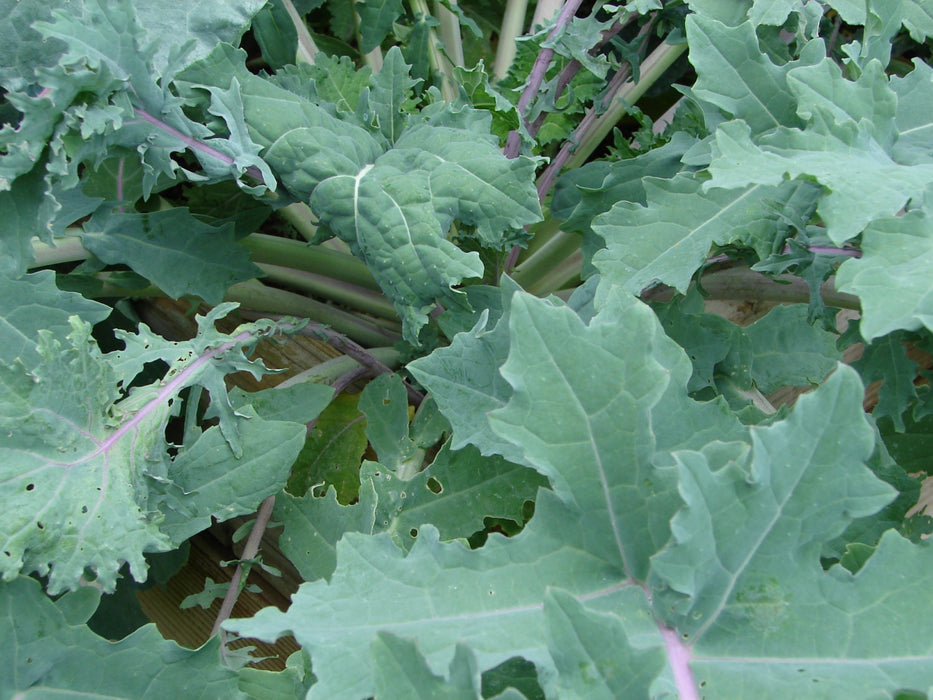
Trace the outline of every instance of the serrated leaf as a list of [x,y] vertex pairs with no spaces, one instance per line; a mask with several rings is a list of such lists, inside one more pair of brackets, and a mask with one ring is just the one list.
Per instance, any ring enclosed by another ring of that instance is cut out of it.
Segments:
[[[402,109],[412,96],[412,89],[420,82],[410,77],[410,66],[406,64],[399,47],[392,47],[385,56],[382,68],[370,78],[371,89],[368,102],[378,129],[392,145],[396,143],[409,120],[409,115]],[[382,12],[384,8],[389,7],[394,3],[370,2]],[[399,9],[401,9],[401,0],[397,0]]]
[[44,329],[54,337],[62,339],[72,330],[68,318],[75,315],[92,324],[102,321],[111,313],[109,307],[71,292],[64,292],[55,287],[55,274],[47,269],[14,280],[0,273],[0,337],[4,338],[0,348],[0,363],[11,365],[18,357],[27,366],[32,366],[38,361],[37,340],[39,331]]
[[864,231],[861,245],[863,256],[859,259],[851,259],[843,263],[837,274],[836,285],[839,290],[857,295],[861,301],[862,313],[860,332],[867,342],[896,330],[933,329],[933,281],[928,273],[933,256],[933,224],[923,209],[909,212],[903,216],[880,219],[872,222]]
[[105,263],[130,265],[135,271],[147,278],[173,298],[189,295],[199,296],[209,303],[219,304],[230,285],[263,275],[261,270],[250,261],[249,253],[235,242],[232,223],[219,228],[200,222],[184,208],[176,207],[167,210],[150,213],[109,213],[95,217],[85,225],[81,237],[84,246]]
[[666,333],[685,350],[693,366],[693,372],[686,390],[691,393],[717,386],[717,381],[726,378],[731,382],[747,390],[751,385],[751,367],[753,359],[751,343],[744,329],[722,317],[705,311],[702,297],[696,287],[691,287],[686,297],[654,308],[659,320]]
[[[684,294],[695,271],[704,264],[712,246],[738,242],[771,248],[774,240],[787,229],[774,211],[799,194],[802,183],[789,183],[776,187],[756,185],[726,190],[705,188],[703,180],[692,174],[681,174],[670,180],[648,179],[644,181],[647,202],[645,206],[622,202],[593,220],[592,230],[606,242],[606,248],[594,254],[593,263],[606,281],[619,285],[636,295],[655,282],[668,284]],[[815,201],[816,193],[810,192],[809,200]]]
[[872,60],[878,60],[884,65],[888,64],[891,57],[892,41],[903,25],[907,28],[913,40],[923,42],[928,36],[933,35],[933,10],[925,0],[871,0],[867,5],[864,26],[863,39],[859,58],[862,65]]
[[802,124],[796,112],[796,99],[787,83],[788,72],[795,67],[815,63],[824,58],[825,50],[821,41],[811,42],[804,47],[798,60],[781,66],[774,65],[760,49],[753,24],[748,21],[732,28],[703,14],[690,14],[686,21],[687,36],[690,47],[689,57],[697,72],[698,78],[693,88],[694,95],[715,105],[734,118],[744,120],[753,134],[758,134],[779,126],[798,126]]
[[[818,552],[820,539],[838,536],[853,518],[872,514],[892,500],[895,492],[863,466],[874,449],[874,437],[861,409],[862,386],[854,371],[842,365],[816,392],[801,397],[793,413],[785,420],[770,426],[751,428],[753,457],[748,464],[747,446],[739,444],[709,444],[701,452],[676,454],[680,473],[679,490],[687,506],[672,521],[673,542],[651,560],[653,571],[666,586],[655,585],[660,609],[673,611],[667,622],[689,637],[709,635],[715,640],[732,616],[729,606],[734,605],[738,614],[743,603],[753,602],[751,590],[767,590],[773,608],[760,610],[763,632],[777,631],[787,604],[783,571],[805,552]],[[743,615],[747,618],[758,613],[753,609]]]
[[[112,643],[96,635],[84,624],[96,606],[99,592],[89,587],[54,601],[46,597],[37,581],[21,577],[0,585],[0,654],[8,663],[6,672],[0,676],[0,692],[4,697],[39,698],[81,696],[103,696],[117,698],[204,697],[245,698],[237,689],[237,675],[221,663],[221,641],[216,637],[197,650],[187,649],[162,638],[154,624],[146,625],[121,641]],[[118,668],[132,669],[132,673],[115,672]]]
[[[456,307],[463,304],[462,293],[451,288],[466,279],[482,276],[483,268],[477,253],[466,253],[446,239],[451,224],[456,220],[475,227],[478,238],[486,245],[498,247],[509,232],[540,219],[540,207],[534,185],[534,161],[527,158],[505,159],[493,135],[480,136],[476,131],[414,119],[388,150],[384,138],[348,121],[338,119],[316,104],[247,72],[241,55],[221,47],[211,56],[186,70],[181,83],[196,91],[206,84],[227,86],[234,75],[241,85],[245,117],[252,138],[268,148],[262,155],[294,194],[307,199],[329,234],[343,239],[365,262],[400,314],[406,339],[417,345],[417,334],[438,302]],[[401,74],[404,64],[397,56],[385,100],[386,116],[397,120],[398,101],[411,84]],[[382,85],[376,75],[374,85]]]
[[[839,565],[824,573],[815,558],[787,565],[781,578],[760,580],[739,588],[720,616],[721,623],[693,647],[694,660],[690,662],[695,681],[712,697],[738,694],[767,695],[777,688],[793,696],[811,695],[815,686],[827,697],[866,698],[884,693],[894,695],[899,690],[931,687],[929,637],[925,634],[903,636],[900,632],[927,604],[924,584],[933,574],[933,553],[929,545],[917,546],[889,530],[868,562],[854,576]],[[735,624],[754,630],[753,634],[734,636]],[[794,630],[809,630],[804,644]],[[896,602],[889,599],[891,590],[897,590]]]
[[170,54],[182,46],[186,48],[185,61],[189,63],[206,56],[218,43],[224,42],[236,45],[243,34],[250,26],[252,19],[266,4],[265,0],[208,0],[194,5],[184,0],[170,0],[169,2],[133,4],[139,24],[145,30],[145,38],[158,46],[152,61],[154,66],[160,73],[171,60]]
[[[144,552],[172,550],[177,544],[160,527],[162,517],[158,509],[165,491],[172,491],[172,503],[197,516],[202,505],[210,512],[215,508],[211,499],[202,504],[197,494],[185,494],[172,480],[172,464],[163,432],[181,390],[195,385],[207,388],[212,399],[206,414],[220,417],[213,459],[217,468],[237,474],[242,455],[261,464],[249,445],[244,452],[239,431],[243,420],[227,403],[224,375],[237,370],[262,374],[262,365],[245,359],[241,353],[260,338],[275,332],[280,326],[267,321],[241,326],[232,337],[214,330],[213,321],[231,310],[229,305],[216,308],[207,318],[199,318],[200,334],[191,341],[168,343],[141,325],[139,334],[121,333],[126,348],[103,356],[90,336],[90,326],[72,317],[72,333],[63,341],[41,331],[37,348],[42,361],[28,369],[20,363],[0,368],[0,380],[6,388],[0,410],[0,430],[9,435],[2,446],[2,477],[7,485],[2,505],[10,515],[3,523],[0,565],[4,580],[35,571],[49,576],[48,590],[53,593],[78,587],[83,577],[91,574],[105,591],[113,590],[118,569],[126,561],[135,580],[145,580]],[[146,363],[162,359],[169,367],[165,382],[127,389]],[[293,436],[302,426],[273,422],[267,426],[289,426]],[[250,495],[237,494],[242,508]],[[198,479],[196,474],[174,476]],[[253,509],[261,499],[253,497]]]
[[708,169],[714,178],[706,183],[707,188],[747,187],[749,182],[767,185],[779,185],[785,178],[812,177],[829,189],[816,210],[827,225],[827,235],[838,246],[856,235],[875,218],[895,215],[911,198],[920,199],[933,177],[933,164],[904,165],[897,163],[873,137],[874,128],[864,121],[857,124],[850,121],[835,126],[829,131],[778,128],[760,137],[757,145],[752,143],[749,127],[742,122],[734,121],[720,125],[715,135],[713,161]]
[[819,384],[843,357],[836,347],[836,335],[814,325],[808,319],[807,305],[796,304],[776,307],[766,315],[745,329],[752,346],[752,361],[751,374],[758,388],[767,395],[784,386],[805,386]]
[[[323,673],[310,696],[370,692],[372,680],[360,674],[345,675],[335,669],[365,665],[372,626],[390,631],[405,619],[406,637],[415,634],[429,663],[452,650],[451,637],[474,642],[479,664],[485,668],[518,654],[548,668],[552,665],[542,640],[541,604],[548,585],[600,599],[598,605],[645,605],[640,589],[626,587],[627,571],[645,571],[648,556],[666,540],[670,517],[677,504],[666,471],[653,467],[656,452],[702,443],[710,434],[742,436],[745,430],[713,404],[694,404],[682,394],[690,371],[689,361],[663,333],[650,310],[624,295],[616,295],[587,328],[570,309],[518,294],[509,313],[510,357],[501,371],[515,390],[504,409],[496,410],[490,426],[518,447],[524,461],[549,476],[556,491],[572,505],[563,504],[549,491],[538,491],[535,516],[519,536],[508,540],[493,535],[482,549],[472,553],[458,544],[441,545],[437,530],[425,524],[406,558],[388,536],[345,535],[337,545],[337,566],[329,585],[307,584],[296,595],[288,618],[266,611],[250,620],[227,623],[242,633],[271,639],[287,627],[296,631],[302,644],[334,674]],[[348,624],[361,599],[373,602],[363,624]],[[656,410],[669,423],[651,435],[649,412]],[[584,352],[602,372],[593,374],[576,359]],[[352,575],[356,587],[352,609],[344,591]],[[321,613],[343,621],[339,632]],[[622,341],[621,337],[640,337],[636,346]],[[653,633],[639,630],[639,645]],[[438,384],[430,387],[435,396],[445,393]],[[518,369],[530,361],[534,371]],[[604,533],[592,541],[586,533]]]
[[238,413],[244,420],[240,421],[239,431],[244,450],[231,465],[229,446],[219,427],[208,428],[192,445],[180,451],[168,471],[168,479],[184,493],[184,498],[177,498],[173,489],[168,491],[162,510],[166,517],[160,528],[178,544],[211,526],[211,517],[218,522],[254,512],[258,503],[285,487],[291,465],[301,449],[305,436],[304,426],[291,422],[262,420],[251,410]]
[[610,210],[616,202],[646,203],[646,194],[643,182],[646,178],[673,179],[683,168],[681,158],[696,143],[695,139],[682,132],[678,132],[664,145],[633,158],[615,161],[593,161],[563,174],[556,182],[550,208],[551,214],[563,222],[566,230],[584,233],[590,231],[590,224],[596,216]]
[[833,61],[827,58],[816,64],[796,67],[787,74],[787,84],[797,99],[796,112],[806,122],[820,121],[829,125],[851,121],[856,123],[867,122],[872,137],[886,149],[890,149],[896,137],[897,130],[894,120],[897,102],[897,96],[891,88],[881,62],[874,61],[865,66],[859,78],[853,81],[844,79],[841,68]]

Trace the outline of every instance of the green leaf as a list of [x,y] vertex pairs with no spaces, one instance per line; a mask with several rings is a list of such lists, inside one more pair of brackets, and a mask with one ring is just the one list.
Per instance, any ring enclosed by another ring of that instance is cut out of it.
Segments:
[[861,246],[863,254],[860,259],[851,259],[842,264],[837,274],[836,285],[838,290],[858,295],[862,309],[860,332],[868,342],[897,330],[933,329],[933,309],[930,305],[932,299],[933,281],[928,273],[933,254],[933,225],[924,210],[916,210],[899,217],[879,219],[871,223],[863,233]]
[[380,463],[406,479],[420,470],[424,452],[418,449],[409,435],[409,417],[407,392],[400,377],[394,374],[383,374],[367,384],[359,399],[359,409],[366,417],[366,435],[370,444],[375,451]]
[[105,263],[130,265],[135,271],[147,278],[174,299],[189,295],[199,296],[209,303],[219,304],[230,285],[260,276],[262,271],[250,262],[248,251],[236,244],[231,223],[218,228],[198,221],[184,208],[176,207],[167,210],[144,214],[114,212],[95,217],[85,225],[81,236],[83,245]]
[[208,0],[194,5],[184,0],[171,0],[155,4],[145,3],[133,5],[138,23],[143,28],[146,42],[152,42],[157,48],[152,60],[157,71],[161,73],[172,59],[171,54],[183,46],[186,51],[184,61],[190,63],[205,56],[219,43],[224,42],[236,45],[240,38],[249,27],[253,18],[267,3],[263,0]]
[[367,445],[365,417],[357,407],[358,396],[342,395],[333,399],[318,417],[294,463],[287,488],[290,493],[303,496],[311,488],[320,484],[333,485],[341,502],[348,503],[356,497],[359,486],[359,468],[361,459]]
[[[929,670],[930,640],[926,634],[904,636],[899,630],[912,624],[927,604],[925,584],[933,574],[933,552],[928,544],[918,547],[889,530],[868,562],[854,575],[838,565],[825,574],[815,560],[785,563],[781,578],[744,582],[720,615],[721,623],[709,631],[708,637],[694,645],[691,665],[696,683],[710,696],[725,697],[746,694],[765,697],[777,687],[793,696],[811,695],[815,686],[827,697],[866,698],[907,688],[929,688],[933,680]],[[735,624],[754,630],[740,637],[734,635]],[[804,644],[794,630],[808,629]],[[896,602],[891,600],[890,591],[897,590]]]
[[414,642],[386,632],[380,632],[371,644],[371,653],[373,662],[375,694],[379,697],[428,697],[439,700],[447,700],[475,698],[479,696],[480,678],[472,651],[466,646],[457,646],[447,678],[435,675],[425,661]]
[[335,550],[337,541],[348,531],[369,534],[388,532],[399,547],[409,550],[415,543],[419,528],[427,522],[438,529],[442,540],[465,539],[484,528],[484,518],[503,518],[521,522],[524,503],[534,499],[538,488],[547,486],[546,480],[534,471],[508,462],[498,457],[483,457],[471,446],[452,453],[446,444],[428,468],[406,481],[400,479],[376,463],[364,462],[360,478],[359,502],[346,506],[339,505],[331,489],[321,499],[308,495],[301,499],[285,494],[276,500],[275,518],[285,526],[279,541],[281,548],[307,581],[331,577],[336,565]]
[[878,60],[884,65],[888,64],[891,57],[892,41],[903,25],[907,28],[913,40],[923,42],[928,36],[933,35],[933,11],[924,0],[870,0],[864,22],[865,27],[862,46],[859,58],[862,65],[872,60]]
[[[371,90],[369,100],[369,104],[379,130],[392,145],[396,143],[409,120],[409,115],[402,109],[412,97],[412,89],[420,82],[410,77],[410,66],[406,64],[401,51],[398,47],[394,47],[387,52],[381,70],[370,78]],[[372,3],[381,9],[392,3]],[[397,1],[401,9],[401,0]]]
[[776,307],[766,315],[745,329],[751,343],[753,355],[751,373],[758,388],[764,393],[771,393],[784,386],[806,386],[819,384],[843,357],[836,347],[836,335],[809,323],[807,305],[797,304]]
[[[543,647],[547,624],[558,624],[547,590],[564,589],[563,604],[572,619],[585,619],[587,634],[625,635],[632,648],[656,665],[665,655],[673,676],[629,679],[638,684],[672,683],[683,694],[694,688],[692,679],[731,695],[743,671],[767,675],[769,686],[810,683],[849,684],[850,662],[864,689],[925,687],[931,680],[925,657],[912,668],[881,663],[869,632],[894,616],[915,616],[926,586],[913,578],[919,567],[933,571],[928,551],[887,535],[856,577],[838,568],[824,574],[818,561],[822,540],[839,535],[855,517],[870,515],[892,499],[893,490],[863,466],[874,448],[874,436],[861,411],[862,386],[854,371],[841,366],[822,387],[801,398],[790,418],[745,433],[729,426],[714,405],[693,403],[682,394],[690,371],[688,359],[664,337],[651,311],[623,294],[609,294],[587,327],[567,308],[517,294],[504,318],[510,322],[508,358],[500,370],[514,390],[505,407],[492,412],[491,427],[519,447],[524,459],[549,476],[556,490],[539,492],[535,517],[515,539],[492,538],[476,552],[439,542],[436,530],[425,525],[407,556],[385,536],[345,535],[337,545],[337,567],[329,583],[304,584],[287,614],[266,610],[251,619],[227,623],[236,632],[270,639],[292,629],[322,671],[310,697],[371,694],[374,682],[367,652],[377,630],[413,637],[431,668],[449,661],[457,643],[471,644],[481,670],[520,655],[536,664],[541,679],[576,688],[583,682],[612,683],[612,673],[576,675],[583,652],[562,641]],[[883,638],[883,658],[924,657],[929,640]],[[889,576],[911,582],[907,602],[887,596]],[[854,614],[865,632],[844,635],[849,648],[838,647],[840,628]],[[647,575],[654,592],[650,600],[637,582]],[[673,480],[664,464],[676,465],[680,482]],[[802,643],[796,630],[817,629]],[[886,675],[870,675],[880,662]],[[846,656],[845,669],[832,661]]]
[[[139,334],[118,333],[127,348],[103,356],[90,335],[90,327],[73,316],[72,331],[65,340],[41,330],[37,346],[41,361],[29,369],[20,362],[0,367],[0,381],[5,386],[0,412],[0,430],[11,435],[2,446],[3,507],[9,515],[0,526],[0,570],[5,581],[32,571],[49,576],[48,589],[52,594],[78,587],[85,576],[92,576],[105,591],[113,590],[118,570],[126,561],[135,580],[145,580],[144,552],[172,550],[177,545],[161,527],[160,505],[168,493],[173,507],[193,516],[223,511],[216,501],[223,479],[211,488],[182,454],[179,465],[173,464],[164,435],[180,391],[192,385],[207,388],[211,398],[206,415],[220,418],[219,426],[208,431],[202,448],[212,444],[210,471],[229,472],[233,482],[249,474],[266,484],[274,460],[295,456],[303,427],[288,423],[265,423],[265,427],[283,443],[267,457],[257,454],[253,444],[243,444],[241,430],[250,434],[260,427],[228,405],[223,376],[239,369],[261,374],[265,368],[244,358],[243,351],[262,337],[275,333],[281,326],[267,321],[242,326],[230,337],[215,330],[212,323],[232,309],[227,304],[198,319],[201,333],[191,341],[168,343],[141,325]],[[160,359],[169,366],[163,382],[127,389],[146,364]],[[233,512],[254,509],[262,497],[239,494]],[[175,478],[205,489],[204,502],[198,493],[185,493]]]
[[651,696],[650,688],[667,663],[663,650],[657,646],[644,649],[637,649],[630,643],[623,624],[619,617],[588,610],[574,596],[558,589],[551,589],[545,594],[544,613],[548,645],[558,673],[550,690],[555,697],[622,698]]
[[734,118],[744,120],[752,134],[758,134],[779,126],[800,126],[801,122],[796,112],[796,99],[787,82],[788,73],[795,67],[813,64],[824,58],[825,50],[821,41],[811,42],[804,47],[798,60],[781,66],[775,66],[760,49],[753,24],[746,22],[731,28],[702,14],[691,14],[686,19],[687,36],[690,47],[689,57],[697,72],[697,81],[693,88],[694,95],[715,105]]
[[898,138],[892,149],[892,155],[896,161],[906,164],[914,164],[920,162],[929,162],[933,151],[933,92],[933,68],[915,59],[912,71],[902,78],[897,77],[891,78],[891,88],[896,96],[896,106],[895,119]]
[[[652,558],[652,567],[659,579],[655,592],[660,611],[671,610],[671,616],[661,615],[687,638],[708,636],[704,641],[716,647],[731,619],[751,620],[752,626],[770,634],[779,630],[787,606],[786,570],[809,551],[811,568],[821,540],[839,535],[853,518],[872,514],[892,500],[894,489],[878,480],[864,464],[874,449],[874,437],[861,409],[862,386],[855,372],[842,365],[816,392],[801,397],[790,417],[774,425],[751,428],[752,457],[749,462],[747,445],[711,443],[700,452],[676,454],[680,473],[679,490],[687,506],[672,521],[673,543]],[[768,595],[771,607],[742,612],[742,604],[754,603],[758,591]]]
[[647,196],[643,181],[647,178],[672,179],[684,168],[680,159],[697,140],[679,131],[665,145],[630,159],[614,161],[594,161],[563,174],[556,182],[550,210],[552,215],[563,222],[565,230],[586,233],[591,231],[590,224],[595,217],[610,210],[616,202],[647,203]]
[[849,121],[857,123],[866,122],[873,138],[887,150],[891,148],[896,136],[897,128],[894,121],[897,104],[897,96],[890,86],[881,63],[874,61],[867,65],[857,80],[852,81],[844,79],[841,68],[833,61],[827,58],[817,64],[797,67],[787,74],[787,84],[797,99],[796,111],[803,120],[831,125]]
[[717,386],[717,382],[725,378],[742,388],[751,388],[752,349],[750,340],[744,329],[720,316],[705,312],[703,300],[696,287],[692,287],[683,299],[675,299],[668,304],[655,306],[655,311],[661,324],[668,336],[684,349],[693,364],[693,372],[686,390],[691,393]]
[[0,347],[0,363],[11,365],[18,358],[27,366],[33,366],[40,359],[37,348],[39,331],[44,329],[53,337],[63,340],[71,330],[69,317],[77,316],[92,324],[104,320],[110,313],[109,307],[87,299],[78,294],[60,291],[56,286],[54,272],[45,269],[14,280],[0,274],[0,336],[4,341]]
[[185,494],[180,499],[171,489],[161,507],[167,518],[160,526],[161,531],[168,533],[176,545],[211,525],[211,518],[220,523],[236,516],[252,513],[263,499],[279,492],[286,484],[290,466],[299,454],[305,437],[304,426],[291,422],[262,420],[252,411],[238,411],[240,419],[239,436],[244,448],[232,465],[229,448],[219,427],[208,428],[190,447],[186,446],[173,461],[168,471],[168,479]]
[[[0,584],[0,654],[8,663],[5,673],[0,676],[0,693],[5,697],[34,698],[92,696],[122,698],[199,697],[244,698],[237,688],[237,675],[221,663],[221,641],[216,637],[197,650],[190,650],[162,638],[154,624],[146,625],[119,642],[112,643],[96,635],[84,624],[96,606],[100,593],[89,586],[52,602],[44,593],[36,581],[21,577]],[[120,668],[133,669],[133,673],[120,673]]]
[[714,157],[709,169],[714,178],[706,183],[707,188],[747,187],[750,182],[765,185],[779,185],[785,178],[812,177],[829,190],[820,203],[817,211],[826,224],[828,237],[838,246],[856,235],[875,218],[894,215],[912,199],[921,199],[926,188],[933,179],[933,164],[903,165],[896,162],[872,136],[876,129],[864,121],[857,124],[850,121],[834,126],[831,131],[778,128],[759,138],[758,145],[753,144],[749,127],[742,122],[732,121],[721,125],[717,130],[713,147]]
[[316,418],[329,404],[333,398],[333,388],[327,385],[304,382],[294,385],[251,392],[246,392],[239,388],[234,388],[229,392],[230,402],[236,409],[249,404],[264,420],[275,421],[288,421],[307,424]]
[[[774,240],[786,232],[786,224],[775,213],[788,201],[796,198],[800,190],[810,187],[802,183],[788,183],[777,187],[756,185],[727,190],[705,188],[703,180],[692,174],[680,174],[671,180],[645,179],[644,184],[647,202],[645,206],[622,201],[593,220],[592,230],[606,241],[606,248],[593,256],[593,263],[606,281],[619,285],[636,295],[655,282],[667,284],[685,293],[695,271],[704,264],[712,246],[740,242],[772,249]],[[815,200],[815,192],[804,192],[804,199]]]
[[[380,45],[383,41],[393,31],[393,25],[405,11],[401,0],[391,0],[387,2],[380,0],[359,0],[354,4],[359,17],[360,35],[360,52],[368,53]],[[393,47],[394,51],[398,51],[397,47]]]
[[903,414],[914,405],[918,398],[914,383],[918,368],[917,364],[908,357],[905,345],[905,333],[894,332],[866,344],[862,356],[851,365],[857,370],[866,385],[881,379],[883,383],[878,392],[878,402],[872,413],[877,420],[889,416],[897,430],[904,430]]

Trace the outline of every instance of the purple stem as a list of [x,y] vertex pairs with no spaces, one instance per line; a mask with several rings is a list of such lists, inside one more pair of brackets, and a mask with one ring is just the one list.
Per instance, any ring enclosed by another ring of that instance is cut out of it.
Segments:
[[[190,148],[212,157],[228,165],[234,165],[233,158],[211,147],[199,140],[186,135],[145,111],[139,108],[134,107],[134,113],[143,120],[155,126],[170,135],[178,139]],[[250,166],[246,168],[246,174],[260,182],[264,180],[261,172],[256,166]]]
[[680,700],[699,700],[699,695],[689,663],[692,657],[690,649],[682,640],[676,630],[667,627],[659,623],[659,630],[666,646],[669,663],[671,667]]
[[[539,90],[554,54],[554,50],[549,48],[542,48],[537,56],[516,109],[523,120],[525,112]],[[571,21],[583,0],[569,0],[562,8],[552,29],[547,38],[549,41],[557,38],[567,24]],[[514,130],[509,133],[504,151],[504,155],[508,158],[515,158],[519,154],[521,139],[518,130]]]
[[[266,498],[259,507],[255,521],[239,560],[249,560],[254,558],[258,552],[263,535],[271,518],[275,501],[275,494]],[[225,597],[214,623],[210,636],[212,637],[218,633],[223,622],[230,617],[240,591],[240,585],[243,575],[243,564],[238,564],[232,577]]]

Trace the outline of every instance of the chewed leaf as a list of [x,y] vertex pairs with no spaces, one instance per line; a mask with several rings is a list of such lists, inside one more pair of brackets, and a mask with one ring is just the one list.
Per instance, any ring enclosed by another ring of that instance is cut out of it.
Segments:
[[[106,590],[113,590],[119,568],[126,562],[137,581],[146,579],[145,552],[173,549],[178,543],[163,527],[161,508],[179,510],[189,521],[185,538],[201,517],[202,528],[211,514],[223,519],[254,509],[266,489],[280,487],[303,439],[303,425],[268,421],[263,428],[258,417],[235,412],[227,400],[223,376],[241,368],[260,374],[265,368],[244,358],[243,351],[264,336],[295,325],[290,320],[278,325],[267,321],[240,327],[232,337],[213,329],[213,320],[230,310],[226,305],[202,320],[201,334],[189,342],[169,343],[142,327],[140,335],[124,334],[125,349],[103,356],[90,334],[90,326],[72,316],[72,334],[60,340],[41,330],[37,347],[40,360],[29,368],[21,362],[0,366],[0,382],[4,387],[0,409],[0,431],[6,436],[0,449],[0,480],[4,485],[0,499],[7,515],[0,526],[0,572],[6,581],[22,573],[48,574],[51,594],[75,588],[89,575]],[[207,431],[188,453],[185,446],[173,462],[165,436],[166,421],[178,411],[179,393],[191,385],[208,388],[220,426]],[[145,364],[159,359],[170,366],[163,382],[128,389]],[[239,424],[250,419],[249,445],[244,449]],[[232,500],[218,492],[227,488],[250,496]],[[264,447],[254,428],[274,443]],[[285,466],[270,470],[270,462],[284,460]]]

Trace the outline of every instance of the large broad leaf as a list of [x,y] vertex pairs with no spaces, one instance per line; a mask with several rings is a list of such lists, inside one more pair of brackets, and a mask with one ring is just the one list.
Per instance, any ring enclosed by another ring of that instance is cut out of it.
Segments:
[[865,230],[862,240],[863,256],[859,259],[850,259],[839,268],[836,284],[838,289],[859,296],[862,308],[860,330],[863,337],[869,341],[899,329],[916,330],[923,328],[933,329],[933,280],[928,272],[933,261],[933,224],[924,210],[916,210],[901,216],[876,220]]
[[263,275],[261,270],[250,262],[249,253],[236,243],[232,223],[219,228],[203,223],[191,215],[187,209],[177,207],[152,213],[114,213],[95,217],[85,224],[81,239],[85,247],[105,263],[128,265],[174,298],[190,295],[199,296],[209,303],[219,304],[230,285]]
[[534,162],[528,158],[507,159],[500,153],[488,116],[465,108],[458,117],[435,109],[419,118],[402,113],[412,82],[397,48],[386,54],[387,72],[372,77],[370,105],[376,126],[355,118],[338,119],[326,108],[246,71],[244,55],[222,46],[205,59],[186,69],[176,84],[193,94],[208,85],[226,89],[235,79],[241,86],[244,118],[253,139],[265,147],[261,155],[295,196],[308,200],[326,235],[335,235],[348,243],[355,254],[363,259],[402,317],[406,339],[417,343],[417,334],[438,302],[448,306],[463,306],[463,293],[452,288],[466,279],[482,276],[483,267],[477,252],[465,253],[446,238],[454,220],[473,227],[482,244],[500,248],[514,231],[541,218],[534,182]]
[[744,120],[755,134],[780,126],[798,126],[802,124],[796,112],[796,100],[787,83],[788,72],[797,66],[815,63],[826,56],[822,41],[814,41],[805,46],[798,60],[781,66],[774,65],[759,47],[754,26],[747,22],[731,28],[702,14],[693,14],[687,17],[686,25],[690,51],[690,60],[696,69],[698,78],[692,91],[696,96],[715,105],[734,118]]
[[95,634],[85,624],[97,606],[101,594],[94,587],[87,587],[53,601],[45,595],[37,582],[24,576],[0,584],[0,655],[5,661],[5,671],[0,676],[0,696],[27,699],[85,697],[131,698],[156,700],[167,697],[204,698],[213,697],[246,698],[238,689],[238,675],[221,663],[221,642],[216,638],[197,650],[187,649],[163,638],[154,625],[146,625],[119,642],[111,642]]
[[[587,327],[567,308],[517,294],[508,313],[508,358],[500,370],[514,392],[489,416],[490,428],[517,447],[524,461],[549,477],[555,491],[540,491],[534,518],[516,538],[493,537],[478,551],[440,542],[434,528],[424,527],[407,555],[386,536],[346,535],[337,543],[337,567],[330,581],[302,585],[288,613],[266,610],[253,619],[230,622],[230,629],[270,639],[291,630],[312,656],[319,678],[309,697],[371,695],[387,660],[370,656],[381,631],[415,640],[433,676],[444,675],[460,644],[469,644],[482,671],[518,655],[537,664],[541,686],[553,694],[625,696],[649,688],[690,697],[715,686],[722,697],[742,695],[738,685],[752,676],[759,695],[778,688],[842,687],[852,698],[930,685],[933,638],[927,631],[907,636],[870,633],[931,608],[924,594],[933,573],[932,552],[889,534],[856,576],[839,567],[824,573],[819,560],[822,543],[840,534],[854,518],[873,513],[891,500],[894,492],[866,467],[875,439],[861,409],[862,386],[854,372],[841,366],[822,387],[802,398],[787,419],[746,433],[714,405],[693,403],[683,394],[691,363],[663,334],[651,311],[629,298],[612,292]],[[435,395],[447,393],[449,384],[428,378]],[[898,581],[898,597],[889,596],[891,577]],[[613,655],[604,661],[604,646],[611,644]]]
[[[0,478],[3,482],[2,504],[7,516],[0,527],[0,572],[7,581],[21,572],[48,575],[50,593],[76,588],[89,575],[104,589],[113,590],[119,568],[127,562],[135,580],[146,580],[145,552],[170,550],[180,543],[173,539],[172,513],[206,526],[210,515],[223,519],[253,510],[262,498],[282,486],[305,433],[302,424],[268,421],[233,408],[227,398],[224,375],[242,369],[259,375],[265,370],[260,363],[247,360],[243,353],[261,338],[295,325],[264,322],[242,326],[229,337],[217,331],[212,324],[232,308],[225,304],[199,320],[200,334],[192,341],[169,343],[142,326],[137,334],[122,333],[126,349],[103,355],[91,337],[89,325],[72,316],[72,332],[63,340],[41,330],[36,349],[41,359],[29,368],[20,362],[1,366],[0,431],[7,435],[0,449]],[[194,444],[182,446],[173,462],[165,436],[166,421],[178,410],[179,393],[190,386],[207,388],[211,399],[206,415],[219,418],[219,425],[206,431]],[[157,360],[169,366],[163,382],[129,388],[146,364]],[[163,532],[161,507],[170,517]],[[179,537],[192,535],[190,523]]]
[[826,224],[829,237],[839,245],[860,233],[875,218],[894,215],[912,199],[920,199],[933,179],[933,164],[906,165],[898,163],[873,136],[877,129],[866,122],[847,121],[824,130],[825,123],[808,130],[778,128],[759,138],[757,145],[752,142],[750,129],[744,122],[734,121],[721,125],[715,134],[714,159],[709,169],[714,178],[705,184],[710,188],[723,187],[727,188],[746,187],[750,183],[778,185],[787,177],[811,177],[830,190],[819,204],[818,212]]
[[808,183],[786,183],[780,186],[754,185],[730,190],[714,189],[704,190],[702,180],[691,174],[682,174],[671,180],[646,179],[643,184],[647,199],[645,206],[623,201],[593,220],[592,228],[606,243],[606,248],[593,256],[593,263],[605,279],[635,294],[656,282],[663,282],[685,293],[695,271],[704,264],[712,246],[738,242],[759,249],[766,254],[772,249],[775,240],[786,233],[786,224],[777,213],[791,204],[811,212],[820,193]]

